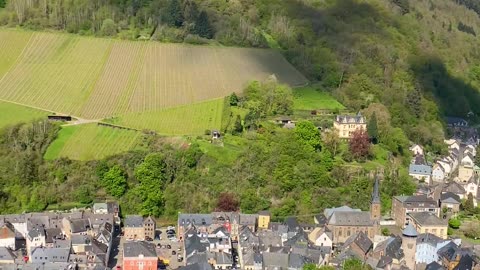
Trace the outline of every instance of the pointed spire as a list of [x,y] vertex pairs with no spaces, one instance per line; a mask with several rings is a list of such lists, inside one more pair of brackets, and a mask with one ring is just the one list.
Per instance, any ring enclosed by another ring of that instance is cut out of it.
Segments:
[[372,199],[371,203],[376,203],[380,204],[380,200],[379,185],[379,181],[378,174],[376,174],[375,177],[375,181],[372,195]]

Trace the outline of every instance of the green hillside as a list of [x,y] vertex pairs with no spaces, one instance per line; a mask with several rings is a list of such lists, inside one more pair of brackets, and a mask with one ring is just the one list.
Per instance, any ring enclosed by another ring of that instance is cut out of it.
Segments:
[[89,160],[102,159],[108,156],[135,149],[139,145],[141,136],[140,132],[102,126],[95,124],[86,124],[82,125],[70,126],[62,127],[56,140],[50,145],[45,154],[45,159],[50,160],[65,157],[75,160]]
[[20,123],[24,123],[29,122],[33,120],[40,119],[44,119],[49,114],[46,112],[37,110],[18,105],[13,104],[5,102],[0,102],[0,129],[4,127]]

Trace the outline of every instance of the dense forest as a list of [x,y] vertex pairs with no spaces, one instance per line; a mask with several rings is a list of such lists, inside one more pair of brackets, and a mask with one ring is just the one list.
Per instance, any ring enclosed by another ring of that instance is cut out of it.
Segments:
[[[479,5],[473,0],[196,0],[0,0],[0,25],[37,30],[41,29],[124,39],[149,39],[166,42],[183,42],[199,44],[273,48],[281,51],[287,59],[313,82],[332,94],[352,112],[361,111],[370,118],[375,118],[375,139],[379,147],[388,151],[394,157],[384,167],[382,186],[383,211],[389,211],[389,196],[413,192],[414,186],[402,170],[410,159],[406,150],[410,141],[423,144],[433,153],[443,153],[445,133],[444,116],[457,116],[467,118],[473,123],[480,122],[480,54],[477,35],[480,31]],[[303,133],[279,129],[263,124],[262,120],[278,113],[290,113],[288,102],[268,103],[260,98],[263,85],[253,84],[247,88],[239,106],[248,111],[247,115],[232,132],[243,140],[237,159],[231,160],[205,153],[193,142],[186,147],[172,146],[166,139],[145,134],[145,150],[114,156],[102,161],[80,162],[63,159],[51,162],[43,160],[42,155],[58,131],[58,126],[45,123],[19,125],[2,131],[0,145],[0,191],[0,212],[34,211],[62,202],[77,202],[86,203],[103,198],[118,198],[127,214],[135,212],[173,217],[180,211],[209,211],[216,208],[218,195],[228,190],[245,213],[271,208],[276,217],[309,214],[327,207],[347,203],[355,207],[368,208],[372,176],[365,168],[349,167],[350,162],[375,158],[375,154],[352,155],[353,145],[335,147],[335,139],[327,135],[318,139],[307,122],[301,125]],[[290,97],[291,93],[284,87],[279,87],[278,97]]]

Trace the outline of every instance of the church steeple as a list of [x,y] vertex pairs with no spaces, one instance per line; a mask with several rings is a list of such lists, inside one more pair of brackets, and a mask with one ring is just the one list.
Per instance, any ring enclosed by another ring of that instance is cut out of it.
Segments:
[[379,186],[379,182],[378,175],[375,175],[375,181],[373,190],[372,194],[372,198],[371,203],[374,204],[372,203],[380,204],[380,199]]
[[378,175],[375,175],[375,180],[372,195],[371,203],[370,208],[371,220],[380,222],[381,217],[381,204],[380,199],[379,184],[379,180]]

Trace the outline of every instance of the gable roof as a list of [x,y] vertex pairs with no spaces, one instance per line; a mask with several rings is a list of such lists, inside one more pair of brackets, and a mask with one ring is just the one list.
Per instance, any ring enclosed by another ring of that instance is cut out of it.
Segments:
[[39,226],[36,226],[29,231],[27,236],[32,242],[33,238],[40,237],[45,237],[45,230],[44,228]]
[[446,203],[459,204],[461,203],[461,199],[460,199],[459,195],[455,194],[451,192],[444,192],[440,195],[440,199],[442,203],[444,202]]
[[124,257],[137,257],[141,255],[145,257],[157,257],[154,244],[142,241],[137,241],[139,242],[125,242],[123,248],[124,246]]
[[438,242],[439,243],[445,241],[447,241],[433,234],[429,233],[425,233],[423,234],[419,234],[417,238],[417,245],[424,243],[427,243],[436,246]]
[[453,270],[472,270],[475,263],[474,259],[469,255],[468,254],[464,254],[461,258],[457,266],[454,267]]
[[0,239],[4,239],[15,238],[15,230],[13,226],[10,222],[5,222],[0,229]]
[[138,215],[127,215],[124,223],[126,228],[127,227],[143,227],[143,220],[142,216]]
[[346,226],[369,226],[373,225],[373,221],[371,220],[370,213],[368,212],[361,212],[351,211],[349,212],[343,211],[339,212],[334,212],[331,216],[328,222],[329,225]]
[[143,224],[153,224],[155,225],[156,223],[154,219],[150,216],[148,216],[148,217],[144,219]]
[[426,176],[431,175],[432,171],[432,167],[428,165],[420,164],[410,164],[409,167],[409,174],[413,174],[424,175]]
[[446,245],[438,250],[437,253],[440,258],[444,258],[448,260],[449,261],[454,261],[457,256],[461,254],[461,250],[459,248],[454,242],[451,242]]
[[450,192],[456,194],[465,194],[466,192],[463,186],[458,183],[454,181],[453,181],[451,182],[450,182],[446,185],[444,187],[442,191],[446,192]]
[[70,221],[71,231],[72,233],[76,233],[85,232],[89,230],[91,226],[90,227],[90,223],[89,219],[73,219],[71,220]]
[[416,223],[422,226],[436,226],[447,225],[447,221],[443,219],[438,218],[434,213],[430,212],[410,212],[412,213],[408,213],[408,214],[415,222]]
[[0,247],[0,260],[15,260],[16,257],[12,250],[11,250],[8,248],[1,246]]
[[348,206],[344,206],[346,205],[340,207],[334,208],[326,208],[324,211],[324,216],[328,219],[330,218],[333,213],[338,212],[361,212],[361,210],[359,209],[353,209]]
[[355,234],[349,237],[345,242],[343,246],[343,249],[348,249],[352,244],[356,244],[360,249],[363,253],[364,254],[357,254],[359,255],[363,255],[359,257],[362,257],[369,252],[373,247],[373,242],[369,239],[365,233],[361,231],[361,232]]

